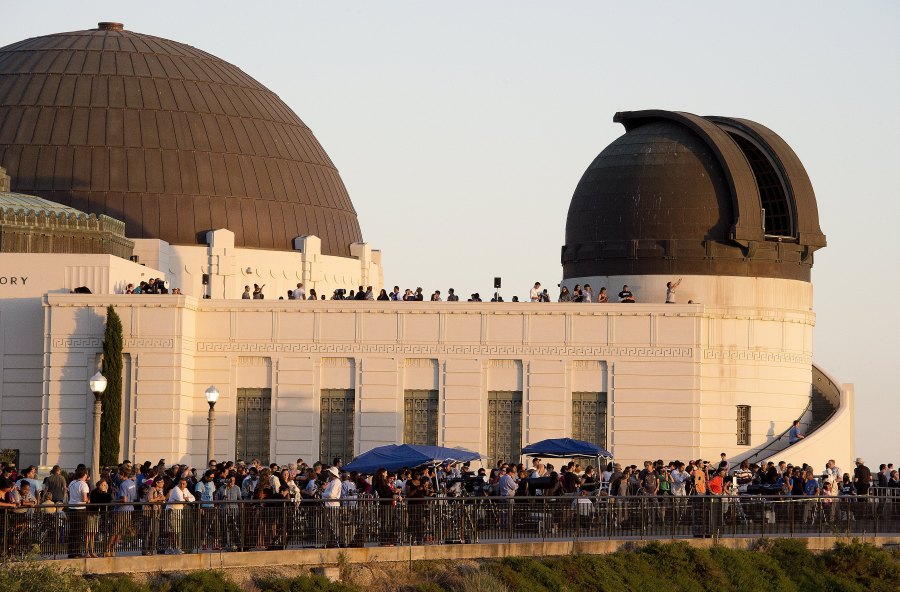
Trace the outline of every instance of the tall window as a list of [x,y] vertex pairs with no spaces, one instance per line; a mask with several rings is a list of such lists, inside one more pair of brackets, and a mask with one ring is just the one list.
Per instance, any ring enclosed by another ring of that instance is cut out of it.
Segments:
[[438,409],[438,390],[406,390],[404,398],[404,443],[422,445],[437,445],[439,416]]
[[742,405],[737,405],[737,445],[750,445],[750,406]]
[[488,448],[487,452],[491,465],[495,464],[498,460],[517,461],[521,454],[522,438],[522,391],[490,391],[488,397]]
[[348,463],[353,457],[354,428],[355,420],[355,394],[353,389],[322,389],[321,395],[320,452],[319,457],[324,462],[331,463],[335,457],[339,457]]
[[607,448],[607,392],[574,392],[572,400],[572,438],[593,443],[603,448]]
[[267,465],[270,449],[270,427],[271,389],[267,388],[237,388],[236,439],[235,458],[248,461],[257,458]]

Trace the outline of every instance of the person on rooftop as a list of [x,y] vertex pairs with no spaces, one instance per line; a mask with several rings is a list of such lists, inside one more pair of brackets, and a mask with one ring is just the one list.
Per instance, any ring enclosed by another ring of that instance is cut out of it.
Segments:
[[670,304],[676,303],[676,297],[675,293],[682,281],[680,277],[676,282],[667,281],[666,288],[666,299],[665,303]]
[[629,289],[629,285],[623,285],[622,291],[620,291],[618,295],[620,303],[635,303],[635,299],[632,292]]

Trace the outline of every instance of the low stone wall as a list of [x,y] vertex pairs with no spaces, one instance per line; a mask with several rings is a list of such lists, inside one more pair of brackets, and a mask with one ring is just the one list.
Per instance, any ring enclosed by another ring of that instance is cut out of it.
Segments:
[[[281,551],[257,551],[233,553],[205,553],[178,555],[126,556],[108,558],[47,560],[58,568],[69,568],[81,573],[97,575],[123,573],[182,572],[199,570],[264,567],[291,565],[321,566],[341,563],[358,564],[377,562],[404,562],[426,560],[487,559],[522,556],[562,556],[574,554],[604,554],[656,542],[671,542],[671,539],[620,539],[616,540],[549,541],[539,542],[443,545],[317,549],[304,549]],[[706,538],[682,540],[691,546],[703,548],[719,545],[735,549],[749,549],[760,539],[747,537],[743,538],[710,539]],[[805,542],[811,551],[821,551],[831,548],[838,542],[850,542],[849,537],[795,537]],[[900,546],[900,536],[856,536],[855,539],[880,546]]]

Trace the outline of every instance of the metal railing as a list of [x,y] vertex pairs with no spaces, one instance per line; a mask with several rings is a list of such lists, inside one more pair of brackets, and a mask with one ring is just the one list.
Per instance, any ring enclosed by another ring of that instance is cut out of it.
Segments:
[[657,496],[582,496],[505,498],[491,497],[428,498],[399,501],[376,499],[348,499],[330,507],[320,500],[298,502],[279,500],[186,503],[175,508],[159,504],[133,504],[134,511],[124,511],[116,505],[93,505],[84,510],[60,505],[23,512],[8,509],[2,513],[2,555],[36,555],[47,558],[117,555],[246,551],[251,550],[436,544],[441,543],[493,543],[559,540],[719,538],[740,537],[830,536],[900,534],[900,496],[868,496],[788,498],[756,496]]

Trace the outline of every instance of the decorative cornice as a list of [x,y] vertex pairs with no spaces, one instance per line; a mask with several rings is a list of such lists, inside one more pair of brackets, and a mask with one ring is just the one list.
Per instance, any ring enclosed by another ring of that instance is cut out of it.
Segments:
[[197,345],[197,353],[218,353],[241,352],[276,353],[339,354],[351,356],[359,354],[393,354],[415,356],[454,355],[503,356],[542,356],[605,357],[687,358],[693,357],[693,347],[641,347],[585,346],[493,345],[411,344],[363,344],[341,343],[330,344],[316,343],[264,342],[209,342],[199,341]]

